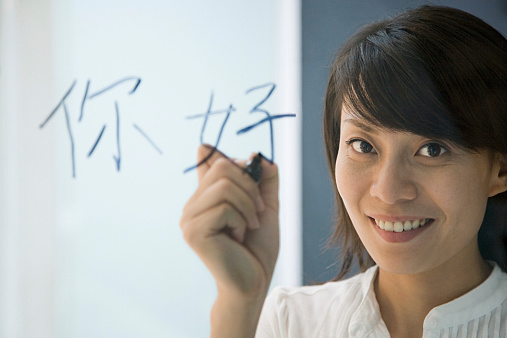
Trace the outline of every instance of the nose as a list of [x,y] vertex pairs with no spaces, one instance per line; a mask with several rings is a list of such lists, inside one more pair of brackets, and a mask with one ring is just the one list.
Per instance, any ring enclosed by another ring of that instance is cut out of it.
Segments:
[[370,194],[387,204],[391,205],[407,201],[414,200],[417,196],[417,186],[415,182],[414,175],[409,164],[403,161],[394,159],[385,159],[384,161],[380,161],[378,164],[376,175],[370,188]]

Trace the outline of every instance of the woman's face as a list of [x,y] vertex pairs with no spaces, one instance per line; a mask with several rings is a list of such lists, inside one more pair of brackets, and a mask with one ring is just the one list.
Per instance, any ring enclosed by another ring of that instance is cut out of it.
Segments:
[[493,156],[488,152],[471,153],[440,140],[429,139],[415,134],[382,130],[350,114],[345,107],[342,111],[340,143],[335,169],[337,187],[354,226],[361,240],[371,256],[380,267],[393,273],[413,274],[431,270],[444,264],[466,264],[468,260],[478,256],[477,234],[483,219],[488,197],[492,194],[492,187],[497,169],[493,164]]

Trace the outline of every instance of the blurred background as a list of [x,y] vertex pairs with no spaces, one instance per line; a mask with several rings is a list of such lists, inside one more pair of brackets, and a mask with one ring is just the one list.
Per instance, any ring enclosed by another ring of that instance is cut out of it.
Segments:
[[[176,1],[146,0],[0,0],[0,337],[203,337],[209,335],[209,312],[216,293],[214,283],[204,266],[183,241],[179,227],[181,209],[196,187],[196,171],[183,172],[194,165],[198,143],[211,143],[231,157],[245,158],[258,151],[275,160],[280,168],[281,250],[272,285],[300,285],[326,281],[336,276],[338,248],[325,249],[335,220],[334,195],[325,157],[321,123],[324,96],[330,65],[339,46],[362,25],[428,2],[405,0],[348,0]],[[474,13],[507,36],[507,2],[503,0],[432,1]],[[505,257],[504,249],[496,245],[504,229],[489,229],[480,236],[491,258]],[[506,219],[505,210],[492,208],[488,219]],[[237,131],[260,122],[258,126],[240,135]]]

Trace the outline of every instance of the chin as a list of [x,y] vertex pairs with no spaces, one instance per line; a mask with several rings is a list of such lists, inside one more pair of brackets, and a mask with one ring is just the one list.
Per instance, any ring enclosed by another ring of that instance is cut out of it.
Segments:
[[399,258],[400,255],[392,254],[393,255],[384,254],[382,259],[376,259],[373,257],[374,260],[381,270],[388,272],[392,274],[407,275],[412,275],[422,273],[431,269],[427,264],[427,260],[421,261],[421,256],[415,257],[407,257]]

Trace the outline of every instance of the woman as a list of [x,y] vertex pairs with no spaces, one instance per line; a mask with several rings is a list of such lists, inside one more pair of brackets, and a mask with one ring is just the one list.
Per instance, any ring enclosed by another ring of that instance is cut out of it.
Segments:
[[[181,224],[186,239],[213,273],[219,293],[211,314],[212,336],[221,337],[458,337],[507,337],[507,276],[496,263],[481,258],[477,238],[488,200],[507,191],[507,40],[491,27],[472,15],[451,8],[424,6],[363,28],[346,42],[334,61],[326,95],[324,126],[328,160],[335,185],[340,217],[333,239],[342,243],[342,267],[337,280],[323,285],[297,288],[278,288],[265,300],[278,249],[278,185],[276,165],[263,162],[263,177],[258,187],[240,168],[245,163],[234,163],[216,152],[199,170],[199,187],[185,207]],[[362,273],[341,281],[355,259]],[[203,159],[211,150],[201,146],[198,158]]]

